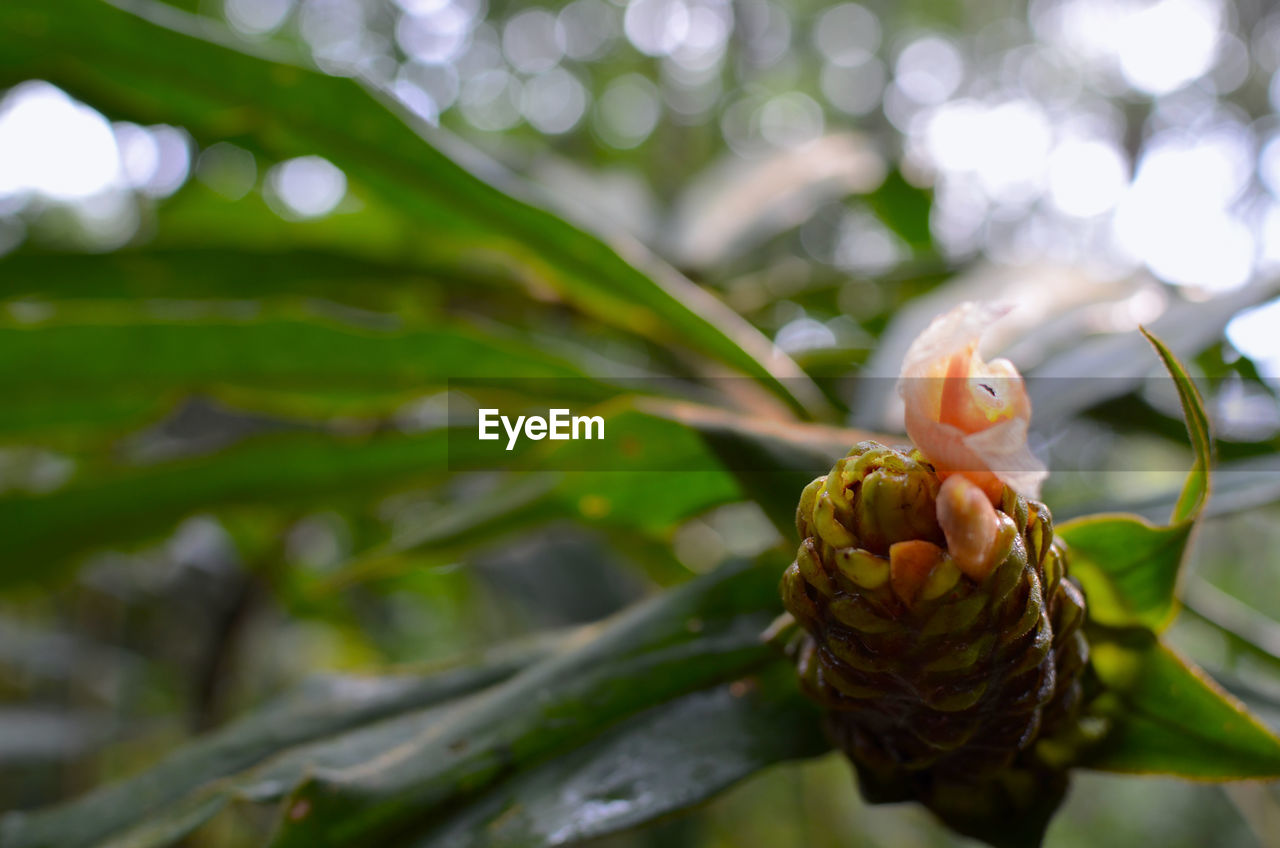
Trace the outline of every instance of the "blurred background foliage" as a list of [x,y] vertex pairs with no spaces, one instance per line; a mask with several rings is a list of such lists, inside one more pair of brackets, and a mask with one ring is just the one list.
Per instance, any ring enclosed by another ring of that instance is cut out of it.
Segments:
[[[1055,470],[1045,497],[1060,518],[1120,506],[1162,519],[1190,459],[1177,401],[1136,329],[1147,323],[1195,368],[1220,440],[1217,488],[1196,545],[1173,641],[1280,727],[1280,404],[1280,72],[1280,14],[1259,0],[824,3],[807,0],[577,0],[560,6],[478,0],[191,0],[120,4],[159,22],[276,61],[239,63],[220,47],[190,48],[92,0],[5,4],[0,20],[0,512],[0,810],[40,807],[128,773],[321,671],[365,672],[450,661],[534,634],[595,620],[729,559],[789,549],[755,501],[707,459],[687,420],[636,406],[627,425],[662,437],[668,461],[698,470],[658,476],[636,468],[554,474],[448,473],[449,404],[505,396],[481,378],[570,376],[585,403],[627,394],[634,378],[752,419],[895,430],[891,380],[908,343],[931,317],[961,299],[1012,299],[1022,307],[999,342],[1031,379],[1040,443]],[[865,809],[838,758],[774,767],[689,816],[610,840],[614,845],[952,845],[918,808]],[[1049,845],[1280,845],[1276,787],[1213,786],[1084,774],[1049,833]],[[269,822],[243,816],[202,828],[189,845],[251,843]],[[562,215],[572,227],[470,182],[437,149],[511,194]],[[312,64],[336,79],[331,86],[290,64]]]

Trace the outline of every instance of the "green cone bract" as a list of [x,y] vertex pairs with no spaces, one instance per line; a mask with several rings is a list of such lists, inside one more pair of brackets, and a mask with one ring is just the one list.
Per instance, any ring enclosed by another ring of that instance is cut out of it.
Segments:
[[890,548],[896,543],[922,539],[945,548],[934,505],[941,482],[920,454],[864,441],[804,490],[796,515],[801,542],[795,562],[786,570],[781,587],[785,607],[803,630],[790,643],[804,691],[826,708],[829,733],[856,766],[864,794],[872,801],[921,800],[956,828],[989,839],[993,817],[1056,805],[1065,786],[1065,775],[1053,765],[1046,740],[1070,735],[1081,698],[1081,674],[1089,649],[1079,629],[1084,616],[1084,596],[1068,578],[1065,545],[1055,538],[1048,508],[1005,489],[999,511],[1008,517],[995,564],[984,580],[975,583],[944,555],[915,591],[907,591],[891,571]]

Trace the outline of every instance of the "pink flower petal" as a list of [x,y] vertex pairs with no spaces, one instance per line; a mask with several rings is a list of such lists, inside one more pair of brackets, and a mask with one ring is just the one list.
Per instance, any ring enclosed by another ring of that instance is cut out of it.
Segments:
[[981,487],[996,502],[1003,484],[1029,497],[1036,497],[1048,470],[1031,452],[1026,441],[1032,408],[1021,377],[1012,364],[1002,358],[985,363],[977,353],[978,343],[988,327],[1010,310],[1006,305],[964,303],[933,321],[908,349],[897,388],[904,401],[906,430],[912,441],[943,475],[960,473]]

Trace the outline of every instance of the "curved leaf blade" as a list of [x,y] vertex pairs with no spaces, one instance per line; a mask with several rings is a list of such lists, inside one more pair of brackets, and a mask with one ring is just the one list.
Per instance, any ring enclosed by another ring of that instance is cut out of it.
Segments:
[[1098,628],[1090,636],[1092,667],[1108,691],[1094,702],[1091,709],[1111,722],[1107,735],[1088,753],[1081,764],[1094,769],[1133,773],[1157,773],[1204,780],[1227,780],[1280,777],[1280,739],[1248,713],[1244,706],[1214,683],[1206,674],[1157,640],[1151,633],[1136,629],[1117,631]]
[[[665,343],[693,348],[762,381],[799,408],[825,408],[820,392],[796,365],[731,309],[632,242],[612,245],[474,175],[427,141],[427,135],[472,160],[478,157],[393,105],[388,95],[363,89],[352,79],[329,76],[302,66],[296,57],[254,55],[222,25],[149,0],[122,0],[117,8],[99,0],[66,0],[55,8],[37,0],[16,0],[0,5],[0,86],[36,77],[46,79],[118,118],[181,124],[203,142],[231,140],[277,161],[303,155],[323,155],[344,170],[353,181],[413,222],[435,260],[462,266],[499,256],[509,278],[537,291],[552,291],[598,319]],[[506,188],[526,194],[509,176]]]
[[[459,800],[516,771],[525,773],[549,756],[579,750],[613,724],[757,670],[778,669],[776,652],[758,637],[777,610],[776,565],[737,562],[598,625],[589,626],[554,644],[552,654],[534,663],[523,657],[524,670],[505,682],[459,701],[439,702],[445,688],[465,692],[448,678],[394,682],[387,697],[368,697],[369,709],[345,717],[304,695],[203,739],[146,773],[60,807],[5,818],[0,841],[6,848],[47,848],[105,843],[120,848],[158,848],[194,830],[232,801],[267,804],[285,801],[281,842],[310,845],[369,844],[392,823],[411,826],[456,811]],[[801,756],[814,749],[816,724],[800,722],[782,737],[794,741],[775,749],[762,742],[756,760],[744,756],[745,769],[763,757]],[[813,709],[799,696],[788,668],[764,698],[784,712]],[[752,707],[743,721],[755,729],[773,712]],[[82,820],[104,804],[110,807],[96,826]],[[637,688],[629,682],[642,671],[655,685]],[[488,672],[501,677],[513,670],[506,665]],[[337,790],[332,796],[315,793],[319,786]],[[362,812],[350,817],[352,803]]]
[[[0,298],[35,297],[52,300],[121,298],[258,299],[267,296],[325,297],[373,306],[389,303],[394,295],[416,287],[435,287],[437,281],[422,267],[390,257],[374,259],[319,246],[276,245],[272,250],[257,249],[253,244],[211,245],[207,236],[199,246],[130,248],[104,254],[89,254],[24,250],[5,256],[0,263],[5,275]],[[293,225],[278,219],[276,223],[282,232]]]
[[[462,796],[483,790],[511,772],[530,767],[534,762],[578,748],[611,724],[650,707],[742,675],[775,658],[774,650],[758,638],[779,608],[776,590],[777,568],[739,563],[707,575],[617,618],[595,636],[474,699],[464,710],[453,711],[427,733],[403,740],[395,748],[352,768],[314,770],[289,796],[273,845],[318,847],[373,843],[455,807]],[[642,688],[631,684],[638,676],[649,682]]]
[[517,339],[447,327],[407,330],[397,327],[359,327],[330,321],[279,319],[162,321],[145,319],[129,310],[120,320],[61,322],[22,326],[0,324],[0,361],[13,365],[0,373],[0,387],[9,399],[19,394],[111,392],[148,394],[171,389],[187,390],[221,384],[287,388],[294,390],[340,386],[375,389],[424,389],[473,376],[548,377],[566,378],[564,386],[591,387],[578,368]]
[[11,813],[0,819],[0,844],[8,848],[78,848],[97,844],[119,830],[146,820],[145,831],[132,834],[131,844],[165,845],[177,840],[217,811],[225,800],[217,793],[200,795],[194,804],[170,811],[169,805],[288,748],[341,733],[410,710],[417,710],[465,695],[510,676],[538,657],[546,655],[555,644],[550,640],[535,641],[494,653],[474,664],[425,676],[403,675],[373,678],[351,677],[322,677],[252,714],[183,747],[141,774],[98,788],[70,802],[31,813]]
[[1090,620],[1110,627],[1141,626],[1159,632],[1169,625],[1177,609],[1176,593],[1179,574],[1194,525],[1208,497],[1212,445],[1208,419],[1199,393],[1179,359],[1156,337],[1144,328],[1142,332],[1155,349],[1176,384],[1195,458],[1183,488],[1174,506],[1169,526],[1157,526],[1135,515],[1101,514],[1082,517],[1062,524],[1057,531],[1067,541],[1071,551],[1072,573],[1085,589]]
[[306,309],[218,304],[184,305],[182,314],[161,315],[162,309],[127,301],[95,301],[60,307],[53,317],[32,324],[0,319],[0,389],[6,400],[0,412],[0,440],[37,436],[43,443],[126,431],[194,393],[224,398],[237,409],[282,413],[286,419],[389,413],[432,390],[486,376],[488,384],[506,384],[520,378],[555,378],[558,391],[594,401],[614,395],[618,389],[587,377],[576,364],[502,328],[473,329],[464,325],[404,322],[385,316],[352,315],[334,316]]
[[1185,522],[1169,527],[1157,526],[1135,516],[1119,514],[1101,514],[1075,519],[1056,528],[1056,532],[1069,544],[1071,575],[1080,582],[1086,596],[1089,619],[1108,626],[1143,626],[1158,632],[1167,626],[1176,611],[1176,588],[1193,524]]
[[362,438],[342,438],[310,433],[256,439],[209,457],[189,457],[112,473],[43,495],[12,495],[0,498],[0,588],[46,579],[87,551],[103,545],[135,543],[159,534],[193,511],[228,506],[326,503],[353,494],[387,490],[442,473],[447,466],[448,434],[437,431],[416,436],[382,435]]
[[1142,332],[1155,349],[1176,385],[1195,459],[1191,470],[1171,514],[1170,523],[1175,524],[1196,518],[1206,502],[1209,492],[1209,471],[1212,458],[1212,439],[1209,422],[1200,393],[1182,364],[1163,342],[1143,327]]
[[753,773],[779,762],[816,756],[828,751],[817,708],[799,693],[791,667],[778,664],[769,673],[682,697],[629,720],[568,755],[553,760],[502,785],[410,844],[415,848],[479,848],[483,846],[522,846],[534,848],[591,840],[647,823],[699,804]]
[[890,444],[904,442],[906,437],[895,437],[869,431],[814,424],[753,419],[690,403],[644,398],[636,404],[645,412],[683,425],[698,433],[722,466],[733,474],[745,495],[759,504],[784,539],[789,542],[793,539],[796,506],[801,492],[812,479],[828,472],[835,461],[846,454],[855,443],[868,439]]

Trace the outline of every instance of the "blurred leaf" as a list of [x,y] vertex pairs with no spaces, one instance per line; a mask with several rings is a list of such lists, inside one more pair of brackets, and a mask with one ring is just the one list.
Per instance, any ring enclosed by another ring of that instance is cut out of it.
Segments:
[[1184,610],[1209,625],[1229,639],[1233,646],[1243,649],[1280,672],[1280,624],[1244,602],[1222,590],[1202,578],[1193,577],[1183,593]]
[[1159,527],[1135,516],[1104,514],[1078,518],[1059,526],[1055,531],[1069,544],[1071,573],[1085,590],[1089,619],[1111,626],[1142,625],[1158,631],[1166,627],[1175,612],[1175,590],[1192,525],[1186,522],[1170,527]]
[[[1200,515],[1206,518],[1220,517],[1263,507],[1280,502],[1280,457],[1270,454],[1215,466],[1212,473],[1212,492]],[[1154,522],[1162,521],[1178,503],[1183,490],[1172,490],[1157,495],[1107,504],[1102,511],[1107,512],[1121,511],[1133,514]]]
[[[413,710],[419,710],[496,683],[550,652],[560,637],[532,641],[499,650],[466,666],[423,676],[406,673],[387,677],[332,676],[313,680],[295,692],[226,727],[188,744],[143,773],[96,789],[75,800],[33,813],[13,812],[0,819],[0,844],[8,848],[28,847],[69,848],[94,845],[119,830],[205,786],[257,764],[277,752]],[[165,845],[185,832],[166,819],[163,827],[155,827],[155,832],[169,834],[147,844]],[[207,797],[195,809],[207,811]]]
[[519,378],[563,378],[554,385],[558,392],[597,401],[618,391],[588,377],[572,362],[499,327],[480,331],[459,325],[409,328],[387,317],[352,316],[361,324],[319,314],[264,315],[260,305],[248,315],[237,315],[236,307],[187,306],[183,315],[165,319],[136,305],[92,302],[61,309],[57,318],[31,325],[0,321],[0,387],[7,401],[0,415],[0,440],[36,436],[47,443],[127,430],[196,393],[218,397],[237,408],[274,413],[287,418],[316,418],[337,415],[388,415],[430,391],[483,376],[488,387],[502,383],[491,375]]
[[103,474],[84,482],[74,482],[50,494],[0,496],[0,548],[5,566],[0,570],[0,587],[51,578],[65,568],[74,557],[96,547],[137,542],[162,533],[187,514],[203,509],[244,504],[294,508],[374,491],[384,491],[443,472],[447,466],[448,436],[443,430],[412,436],[387,434],[365,437],[332,437],[309,433],[262,437],[210,456],[188,457]]
[[[9,399],[48,394],[59,396],[98,392],[147,395],[175,388],[186,391],[222,384],[331,390],[338,385],[366,389],[409,388],[427,389],[454,380],[494,376],[583,378],[580,369],[521,340],[452,327],[408,331],[395,326],[358,326],[320,319],[309,321],[266,318],[233,320],[213,315],[192,320],[146,320],[130,308],[116,322],[106,309],[99,323],[57,321],[26,326],[0,325],[0,361],[10,365],[0,373],[0,388]],[[581,379],[565,385],[587,388],[591,381]],[[596,398],[609,394],[596,386]]]
[[[790,671],[682,698],[774,664],[777,655],[758,636],[777,612],[777,564],[736,563],[557,643],[555,652],[499,685],[452,704],[440,705],[437,696],[465,691],[447,678],[353,685],[307,693],[201,740],[144,774],[50,810],[7,816],[0,831],[4,848],[76,848],[115,835],[110,844],[136,847],[169,845],[209,819],[232,799],[264,804],[286,799],[279,842],[312,846],[385,844],[378,836],[405,826],[438,824],[445,815],[483,815],[488,803],[482,793],[496,784],[499,800],[515,788],[550,815],[559,815],[556,798],[536,775],[577,775],[583,781],[611,755],[627,751],[633,780],[618,772],[619,786],[643,786],[656,779],[671,783],[630,812],[646,818],[691,804],[751,771],[782,758],[809,755],[823,750],[812,708],[797,692]],[[686,774],[685,783],[664,780],[671,774]],[[271,760],[233,775],[273,752]],[[346,719],[339,715],[353,705],[359,708]],[[629,820],[616,808],[617,824]]]
[[609,442],[549,442],[529,455],[528,467],[539,470],[511,476],[491,495],[447,508],[354,563],[344,580],[359,574],[380,573],[378,560],[410,551],[434,551],[443,558],[455,556],[463,546],[488,543],[533,524],[559,519],[570,519],[664,538],[673,526],[717,506],[745,498],[756,500],[775,521],[785,540],[793,533],[795,504],[803,487],[858,441],[877,434],[811,424],[768,421],[695,403],[650,397],[620,397],[592,410],[608,419]]
[[[569,519],[656,535],[709,509],[748,496],[758,498],[789,539],[799,489],[867,433],[813,425],[766,422],[701,405],[653,398],[619,398],[600,408],[609,419],[611,445],[626,445],[624,452],[599,441],[539,443],[549,448],[519,461],[550,476],[513,477],[494,494],[423,515],[423,521],[387,545],[368,552],[324,585],[331,586],[385,574],[387,557],[414,550],[436,550],[442,558],[548,520]],[[415,436],[390,433],[343,437],[312,432],[263,435],[207,455],[184,457],[131,468],[95,468],[51,494],[0,496],[0,540],[13,565],[0,572],[0,586],[53,577],[77,556],[100,546],[129,544],[158,536],[192,512],[236,505],[297,509],[345,497],[387,491],[473,465],[463,451],[478,444],[467,434],[432,431]]]
[[1208,496],[1212,444],[1208,419],[1201,396],[1182,364],[1160,340],[1143,328],[1142,333],[1156,349],[1165,367],[1175,381],[1195,458],[1193,466],[1169,520],[1171,524],[1196,519]]
[[737,478],[745,495],[759,504],[785,539],[791,542],[795,528],[795,510],[801,492],[812,479],[823,474],[857,442],[869,439],[891,444],[902,442],[906,437],[896,437],[862,430],[749,418],[691,404],[647,398],[640,407],[656,415],[685,424],[700,434],[725,468]]
[[[1135,332],[1101,334],[1085,339],[1074,339],[1070,346],[1032,371],[1027,382],[1035,415],[1042,421],[1059,421],[1080,413],[1102,402],[1133,392],[1150,372],[1144,338]],[[1218,340],[1229,320],[1242,310],[1274,296],[1275,282],[1265,281],[1217,296],[1206,302],[1174,301],[1158,319],[1148,325],[1152,333],[1169,340],[1167,348],[1176,357],[1189,358]]]
[[0,443],[17,441],[28,442],[37,439],[44,445],[79,444],[87,439],[118,435],[146,421],[158,418],[176,403],[176,397],[150,395],[120,396],[43,394],[35,397],[9,397],[0,407]]
[[[810,219],[824,207],[851,195],[859,195],[875,189],[883,181],[886,165],[874,142],[863,133],[845,131],[823,135],[800,147],[780,147],[747,157],[724,152],[715,163],[678,186],[679,191],[658,237],[666,252],[682,267],[707,271],[722,270],[732,263],[758,261],[760,248]],[[666,170],[678,163],[680,157],[665,156],[660,167]]]
[[880,220],[902,239],[913,251],[930,252],[933,247],[930,219],[932,204],[932,194],[929,190],[915,186],[905,180],[899,169],[893,169],[880,187],[866,196],[866,201]]
[[[5,272],[0,298],[37,297],[50,300],[77,298],[253,299],[283,295],[332,299],[384,307],[393,295],[406,289],[438,287],[439,280],[411,262],[376,261],[338,250],[282,245],[272,245],[240,244],[233,245],[126,249],[104,254],[61,253],[26,250],[6,256],[0,263]],[[300,226],[272,216],[275,236],[288,229]],[[226,236],[222,231],[202,232],[203,241]],[[242,213],[244,204],[224,203],[229,209]],[[167,206],[160,213],[165,219],[169,214]]]
[[373,752],[356,768],[313,768],[288,798],[274,845],[330,846],[377,843],[381,837],[454,809],[466,797],[545,758],[574,750],[617,720],[685,694],[744,674],[775,658],[772,649],[760,642],[759,635],[779,608],[776,590],[778,566],[736,565],[718,570],[615,619],[600,632],[449,713],[428,732],[405,737],[390,750]]
[[[607,419],[609,441],[542,442],[514,464],[520,466],[480,496],[449,504],[427,514],[378,547],[360,555],[324,584],[326,588],[389,575],[403,568],[422,566],[421,556],[406,558],[412,552],[445,563],[476,547],[494,544],[536,525],[562,520],[571,520],[659,539],[665,544],[674,525],[713,508],[743,498],[735,477],[723,468],[701,440],[696,429],[662,414],[669,404],[658,399],[621,397],[589,411]],[[731,414],[691,404],[687,406],[733,418]],[[483,455],[481,464],[491,462],[492,455]]]
[[799,693],[792,670],[781,663],[762,676],[688,695],[628,720],[579,749],[505,783],[409,844],[417,848],[467,848],[497,845],[550,846],[589,840],[642,824],[702,802],[741,779],[779,761],[816,756],[828,750],[817,708]]
[[1158,641],[1151,633],[1136,628],[1120,630],[1094,627],[1090,635],[1092,667],[1107,691],[1092,704],[1093,711],[1111,721],[1105,737],[1086,755],[1083,766],[1108,771],[1167,774],[1206,780],[1224,780],[1280,777],[1280,740],[1249,714],[1240,703],[1220,689],[1205,674]]
[[[372,97],[353,80],[321,74],[280,55],[256,56],[221,25],[148,0],[122,0],[119,9],[98,0],[66,0],[55,9],[38,0],[17,0],[0,5],[0,85],[42,77],[118,119],[181,124],[205,144],[227,139],[276,161],[313,153],[330,159],[356,184],[415,222],[426,243],[423,249],[437,264],[461,266],[500,257],[508,277],[544,294],[553,292],[600,320],[664,342],[688,346],[759,379],[800,406],[820,409],[824,402],[814,386],[756,330],[718,301],[632,242],[616,248],[474,176],[424,140],[427,133],[458,156],[477,159],[454,140],[389,110],[390,95]],[[506,177],[504,188],[516,193],[528,192]]]

